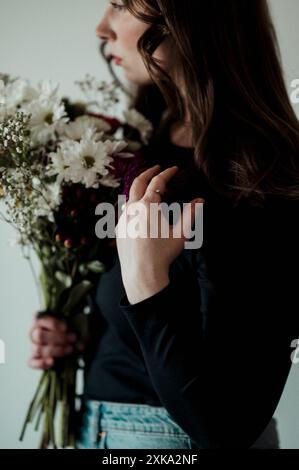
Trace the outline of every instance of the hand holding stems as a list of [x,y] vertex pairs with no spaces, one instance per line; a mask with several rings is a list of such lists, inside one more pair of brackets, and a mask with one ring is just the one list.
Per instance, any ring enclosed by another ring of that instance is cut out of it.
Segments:
[[76,347],[80,353],[84,348],[83,344],[76,346],[77,336],[68,329],[66,322],[50,316],[46,316],[42,318],[35,318],[30,333],[30,338],[32,342],[32,354],[28,362],[29,366],[35,369],[46,370],[52,368],[56,358],[61,358],[76,352]]

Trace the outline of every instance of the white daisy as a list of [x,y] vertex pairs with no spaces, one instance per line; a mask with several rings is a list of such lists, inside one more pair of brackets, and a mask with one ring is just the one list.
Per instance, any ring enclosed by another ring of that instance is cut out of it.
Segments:
[[121,178],[116,178],[111,175],[107,175],[107,176],[102,177],[99,182],[102,185],[107,187],[111,187],[115,188],[119,187],[121,182]]
[[73,145],[74,143],[70,141],[63,141],[60,145],[56,152],[49,153],[50,162],[47,168],[47,176],[57,176],[57,182],[59,185],[63,181],[70,181],[70,157],[69,152],[72,152]]
[[30,124],[31,132],[31,138],[34,144],[46,145],[51,139],[55,138],[55,132],[60,122],[67,122],[68,120],[63,103],[59,102],[54,102],[42,99],[31,102],[26,108],[26,112],[31,114]]
[[47,186],[49,187],[41,189],[41,194],[37,200],[34,209],[33,214],[35,218],[42,217],[47,218],[50,222],[54,222],[54,216],[53,211],[56,210],[61,202],[61,187],[55,183],[52,185]]
[[61,99],[58,94],[59,87],[59,83],[55,83],[50,80],[44,80],[40,82],[39,82],[37,91],[39,96],[38,95],[38,99],[43,100],[56,101],[54,102],[61,101]]
[[27,80],[19,79],[15,80],[6,84],[3,83],[1,87],[2,91],[0,92],[1,100],[5,106],[5,110],[6,114],[14,114],[18,109],[22,110],[22,107],[29,103],[33,100],[37,98],[38,95],[35,89],[31,87]]
[[57,210],[61,203],[62,199],[62,190],[61,185],[57,182],[51,184],[41,188],[41,194],[37,201],[37,203],[34,212],[34,217],[46,217],[50,222],[54,222],[54,216],[53,211]]
[[113,155],[118,154],[124,150],[128,145],[127,142],[123,141],[114,141],[106,140],[104,143],[106,151],[108,155]]
[[75,121],[67,123],[68,124],[62,123],[58,129],[58,133],[62,136],[64,136],[70,139],[78,142],[83,139],[91,139],[95,133],[98,133],[97,140],[100,140],[105,132],[109,132],[111,130],[111,126],[102,119],[95,118],[91,116],[79,116]]
[[38,97],[38,93],[30,84],[28,80],[18,79],[7,85],[7,92],[9,100],[11,106],[16,107],[20,105],[21,106],[32,101]]
[[93,140],[86,140],[84,139],[79,142],[73,141],[65,141],[61,144],[57,153],[51,153],[50,156],[52,161],[48,175],[58,175],[57,181],[60,182],[64,180],[67,182],[80,183],[84,184],[87,188],[92,187],[98,187],[99,183],[99,178],[110,174],[108,168],[113,160],[107,153],[104,143]]
[[78,144],[76,146],[76,153],[72,154],[71,158],[70,175],[71,180],[75,183],[83,183],[87,188],[92,187],[98,187],[99,183],[99,176],[107,176],[109,173],[108,167],[113,160],[108,154],[105,146],[103,142],[98,142],[90,140],[83,140]]

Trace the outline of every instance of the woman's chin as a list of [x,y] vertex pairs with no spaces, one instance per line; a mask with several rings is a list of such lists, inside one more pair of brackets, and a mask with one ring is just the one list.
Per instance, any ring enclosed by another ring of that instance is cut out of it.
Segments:
[[124,67],[122,67],[123,74],[128,81],[137,86],[142,86],[149,85],[153,83],[149,75],[145,76],[143,75],[139,75],[135,73],[131,69]]

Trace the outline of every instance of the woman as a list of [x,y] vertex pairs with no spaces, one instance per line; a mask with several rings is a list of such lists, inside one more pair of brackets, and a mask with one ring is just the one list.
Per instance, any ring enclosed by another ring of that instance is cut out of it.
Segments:
[[[108,48],[107,55],[122,67],[127,79],[138,88],[136,106],[154,122],[156,131],[151,144],[144,152],[149,168],[134,179],[125,209],[135,209],[141,201],[148,215],[151,203],[192,201],[192,211],[186,223],[190,229],[195,221],[195,199],[204,198],[204,243],[199,249],[185,249],[185,233],[177,238],[121,238],[117,232],[117,247],[109,270],[101,278],[95,295],[99,322],[94,349],[89,351],[82,425],[78,447],[93,448],[278,448],[272,417],[284,388],[291,365],[291,342],[299,336],[299,325],[296,269],[298,265],[298,232],[295,221],[298,213],[299,179],[299,128],[284,85],[275,33],[265,0],[228,0],[221,2],[214,0],[116,0],[111,2],[97,30],[97,34]],[[30,366],[43,369],[53,366],[55,358],[74,352],[74,338],[58,320],[48,318],[35,321],[32,331],[34,349]],[[129,220],[128,210],[124,210],[118,222],[117,230]],[[139,213],[138,222],[145,228],[145,218]]]

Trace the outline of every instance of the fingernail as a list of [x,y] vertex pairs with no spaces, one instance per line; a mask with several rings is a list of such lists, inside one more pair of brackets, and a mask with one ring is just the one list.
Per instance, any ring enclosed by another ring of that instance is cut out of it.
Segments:
[[195,199],[194,203],[203,203],[204,205],[205,201],[203,198],[197,198],[199,199]]

